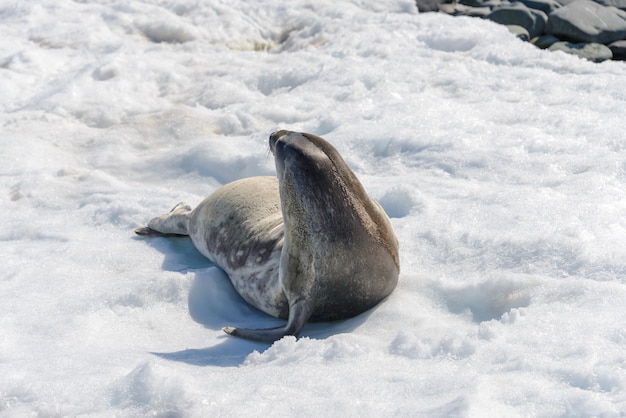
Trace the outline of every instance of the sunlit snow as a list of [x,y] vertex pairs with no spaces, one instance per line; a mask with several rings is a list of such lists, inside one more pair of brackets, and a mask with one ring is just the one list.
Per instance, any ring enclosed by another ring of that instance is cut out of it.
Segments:
[[[566,54],[543,51],[515,38],[506,28],[484,20],[418,13],[412,1],[343,0],[105,1],[41,0],[0,3],[0,220],[0,416],[346,416],[507,417],[584,416],[623,417],[626,409],[626,68],[620,61],[595,64]],[[232,338],[220,331],[223,326],[268,327],[283,323],[251,308],[234,291],[225,275],[201,256],[187,239],[139,239],[132,230],[184,200],[194,206],[221,184],[243,177],[276,173],[266,138],[279,128],[320,134],[337,147],[369,192],[389,213],[400,242],[402,271],[396,291],[375,309],[351,320],[308,325],[301,340],[288,336],[270,346]]]

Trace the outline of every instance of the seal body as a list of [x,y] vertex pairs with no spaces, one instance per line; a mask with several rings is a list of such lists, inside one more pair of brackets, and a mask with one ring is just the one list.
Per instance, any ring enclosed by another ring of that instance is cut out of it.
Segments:
[[298,335],[308,320],[323,321],[349,318],[368,310],[390,294],[396,286],[399,273],[398,243],[389,220],[381,206],[368,196],[359,181],[343,160],[335,148],[322,138],[309,134],[278,130],[270,136],[270,147],[276,163],[277,177],[254,177],[233,182],[219,189],[192,210],[188,205],[179,204],[169,213],[150,221],[147,227],[136,229],[139,235],[189,235],[199,251],[227,273],[235,288],[248,303],[271,315],[287,319],[286,326],[269,329],[239,329],[227,327],[225,331],[232,335],[255,340],[271,342],[285,335]]
[[140,235],[165,236],[189,236],[199,252],[225,271],[237,291],[247,302],[266,313],[276,317],[287,318],[288,312],[288,305],[279,281],[279,268],[284,232],[277,178],[261,176],[248,178],[232,182],[218,189],[192,210],[190,206],[181,202],[168,213],[153,219],[143,228],[138,228],[135,232]]

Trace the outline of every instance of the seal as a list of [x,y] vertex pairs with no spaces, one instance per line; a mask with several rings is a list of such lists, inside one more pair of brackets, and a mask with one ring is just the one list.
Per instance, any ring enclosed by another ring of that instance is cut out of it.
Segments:
[[247,302],[266,313],[287,320],[284,326],[267,329],[245,329],[225,327],[224,331],[233,336],[265,342],[272,342],[286,335],[298,336],[307,321],[329,321],[353,317],[373,307],[389,295],[396,286],[400,269],[397,240],[390,221],[381,206],[367,195],[362,185],[334,147],[324,139],[311,134],[281,130],[270,135],[269,145],[275,161],[277,177],[251,177],[224,185],[204,200],[194,209],[183,203],[176,205],[169,213],[153,219],[146,226],[134,230],[139,235],[156,236],[189,235],[198,250],[227,273],[235,289]]

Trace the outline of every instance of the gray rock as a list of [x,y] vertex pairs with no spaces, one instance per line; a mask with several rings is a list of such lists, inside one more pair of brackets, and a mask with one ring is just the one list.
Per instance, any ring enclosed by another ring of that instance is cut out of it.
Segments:
[[539,48],[544,49],[548,48],[555,43],[561,41],[560,39],[552,35],[542,35],[542,36],[532,39],[532,43]]
[[558,42],[547,48],[551,51],[561,51],[581,57],[594,62],[600,62],[612,59],[613,55],[610,49],[605,45],[597,43],[582,43]]
[[523,4],[527,7],[531,9],[541,10],[548,15],[553,11],[561,6],[561,4],[555,0],[519,0],[519,2]]
[[459,0],[459,3],[467,6],[474,7],[488,7],[492,9],[502,4],[502,0]]
[[612,51],[614,60],[626,60],[626,40],[621,40],[612,43],[608,45],[609,49]]
[[419,13],[430,12],[435,12],[439,11],[439,5],[437,1],[438,0],[415,0]]
[[530,37],[533,38],[542,34],[548,19],[546,14],[540,10],[530,9],[521,3],[517,3],[504,6],[500,6],[496,8],[488,15],[485,18],[504,25],[516,25],[525,28],[528,32]]
[[598,43],[607,44],[614,41],[626,38],[626,12],[620,10],[613,7],[606,7],[589,0],[578,0],[551,12],[544,32],[552,35],[575,42]]
[[593,0],[596,2],[602,5],[607,6],[611,6],[615,7],[619,9],[626,10],[626,0]]
[[530,37],[528,31],[524,28],[520,26],[516,25],[506,25],[507,29],[518,38],[524,41],[529,41]]
[[489,7],[474,7],[468,6],[461,4],[451,5],[453,4],[441,4],[440,7],[440,11],[455,16],[461,16],[478,17],[482,18],[492,12]]

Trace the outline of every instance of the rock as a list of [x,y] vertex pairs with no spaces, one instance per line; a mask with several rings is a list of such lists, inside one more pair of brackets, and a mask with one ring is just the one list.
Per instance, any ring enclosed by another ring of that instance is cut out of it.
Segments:
[[416,5],[419,12],[420,13],[431,12],[435,12],[439,11],[439,5],[437,1],[438,0],[416,0]]
[[507,29],[518,38],[524,41],[529,41],[530,37],[528,31],[524,28],[520,26],[516,25],[506,25]]
[[612,43],[608,45],[609,49],[612,51],[614,60],[626,60],[626,40],[621,40]]
[[460,4],[452,5],[454,4],[441,4],[440,7],[440,11],[455,16],[462,16],[477,17],[482,18],[492,12],[489,7],[473,7]]
[[575,42],[607,44],[614,41],[626,38],[626,12],[620,10],[613,7],[606,7],[589,0],[578,0],[551,12],[545,29],[545,33]]
[[523,4],[530,9],[534,9],[543,11],[547,15],[553,11],[561,6],[561,4],[555,0],[518,0]]
[[528,32],[530,37],[533,38],[542,34],[548,19],[546,14],[539,10],[531,9],[520,3],[497,7],[488,15],[485,18],[504,25],[516,25],[525,28]]
[[561,51],[581,57],[594,62],[600,62],[612,59],[613,55],[610,49],[605,45],[597,43],[582,43],[560,42],[556,42],[548,48],[551,51]]
[[502,0],[459,0],[458,2],[461,4],[472,7],[488,7],[492,9],[502,4]]
[[594,0],[595,2],[605,6],[612,6],[626,11],[626,0]]
[[532,43],[539,48],[544,49],[548,48],[555,43],[561,41],[560,39],[552,35],[542,35],[542,36],[532,39]]

